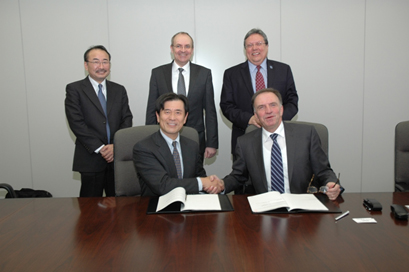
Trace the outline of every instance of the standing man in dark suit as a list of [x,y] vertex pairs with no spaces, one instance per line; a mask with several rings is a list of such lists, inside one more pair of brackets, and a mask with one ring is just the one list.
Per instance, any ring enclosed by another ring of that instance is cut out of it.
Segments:
[[261,127],[238,138],[235,152],[237,157],[234,163],[232,172],[224,178],[225,193],[227,193],[243,184],[250,178],[257,194],[272,191],[278,191],[282,193],[307,193],[310,180],[313,174],[320,186],[326,186],[329,199],[334,200],[340,194],[340,185],[336,183],[337,179],[329,163],[328,158],[321,146],[319,137],[314,127],[308,125],[287,123],[282,121],[284,109],[280,92],[272,89],[263,89],[254,94],[251,103]]
[[[157,121],[160,126],[160,130],[135,144],[133,151],[133,159],[140,183],[142,196],[160,196],[165,194],[177,187],[181,187],[185,188],[188,194],[196,194],[201,191],[205,191],[209,193],[218,193],[223,190],[218,178],[214,176],[206,177],[206,175],[199,152],[199,145],[194,141],[179,134],[189,115],[189,103],[185,96],[171,92],[161,95],[157,100],[155,104]],[[217,182],[213,182],[216,178]]]
[[68,122],[72,131],[76,137],[73,170],[81,173],[81,184],[80,197],[102,196],[104,189],[106,196],[115,196],[113,156],[113,140],[115,132],[120,129],[132,126],[132,115],[128,103],[128,99],[126,91],[122,85],[106,80],[110,72],[110,61],[111,57],[105,46],[100,45],[89,48],[84,55],[84,66],[90,75],[82,80],[68,84],[66,87],[65,109]]
[[165,93],[172,92],[184,95],[188,97],[190,110],[186,125],[195,129],[199,132],[200,152],[202,159],[207,158],[211,158],[216,154],[218,147],[218,129],[217,118],[214,101],[214,94],[211,71],[204,67],[191,63],[190,60],[194,50],[194,45],[193,40],[189,34],[185,32],[179,32],[172,37],[170,48],[175,60],[171,63],[152,69],[146,115],[146,125],[151,124],[156,124],[157,120],[155,114],[155,102],[158,97]]
[[266,87],[278,90],[283,98],[284,111],[283,116],[283,120],[290,120],[295,116],[298,111],[298,97],[291,69],[287,64],[267,59],[268,47],[268,40],[266,35],[261,29],[252,29],[246,35],[244,39],[244,46],[246,53],[247,61],[236,66],[230,68],[225,71],[224,76],[220,104],[223,113],[226,118],[233,123],[231,145],[233,157],[236,144],[237,138],[245,133],[247,126],[253,124],[260,128],[260,124],[253,112],[251,101],[252,95],[257,91]]

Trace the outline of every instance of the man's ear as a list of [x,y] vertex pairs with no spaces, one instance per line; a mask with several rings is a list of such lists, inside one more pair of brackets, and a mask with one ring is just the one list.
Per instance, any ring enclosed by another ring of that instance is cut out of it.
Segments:
[[184,125],[186,123],[188,115],[188,113],[186,113],[184,120]]

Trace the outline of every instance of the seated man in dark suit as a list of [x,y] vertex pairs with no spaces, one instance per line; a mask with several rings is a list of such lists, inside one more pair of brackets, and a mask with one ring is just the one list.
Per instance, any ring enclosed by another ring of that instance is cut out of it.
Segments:
[[179,95],[172,92],[161,95],[156,102],[156,114],[157,120],[160,126],[160,130],[135,144],[133,151],[133,159],[138,175],[141,187],[141,196],[160,196],[165,194],[177,187],[185,187],[187,194],[196,194],[201,191],[205,191],[209,193],[217,193],[222,190],[220,182],[215,176],[207,177],[202,162],[198,143],[179,134],[188,117],[189,107],[187,98],[183,95]]
[[255,93],[252,98],[252,103],[255,115],[262,127],[246,134],[238,138],[236,149],[237,160],[233,164],[233,170],[224,180],[225,192],[228,193],[243,184],[250,178],[257,194],[273,191],[278,191],[282,193],[307,193],[307,189],[313,174],[319,184],[327,187],[327,196],[332,200],[336,199],[340,192],[340,185],[336,183],[337,179],[329,163],[327,156],[322,148],[318,134],[313,126],[282,122],[283,107],[280,93],[273,89],[264,89]]

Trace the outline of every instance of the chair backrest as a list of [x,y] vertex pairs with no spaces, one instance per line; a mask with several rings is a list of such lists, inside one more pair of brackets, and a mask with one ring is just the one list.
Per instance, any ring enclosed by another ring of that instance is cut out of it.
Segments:
[[[133,196],[141,194],[140,184],[136,172],[133,161],[133,146],[139,141],[151,135],[159,130],[159,125],[147,125],[145,126],[139,126],[123,129],[116,132],[114,140],[114,160],[115,182],[115,188],[116,196]],[[199,139],[197,131],[195,129],[184,126],[180,134],[199,143]]]
[[[327,156],[328,156],[329,150],[329,136],[327,127],[325,125],[317,123],[306,122],[300,121],[286,121],[286,123],[305,124],[314,126],[319,136],[321,141],[321,145],[323,149]],[[253,130],[257,129],[257,127],[253,125],[247,127],[246,132],[247,133]]]
[[394,167],[395,183],[395,191],[409,191],[409,121],[405,121],[397,124],[395,128],[395,163]]
[[5,189],[8,193],[9,194],[5,196],[8,198],[17,198],[17,195],[14,190],[12,186],[8,184],[4,183],[0,183],[0,188],[1,188]]

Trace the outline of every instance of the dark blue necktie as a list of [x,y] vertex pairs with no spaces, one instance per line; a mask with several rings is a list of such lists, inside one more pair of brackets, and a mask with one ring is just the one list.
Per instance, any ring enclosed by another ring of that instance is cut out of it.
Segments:
[[105,114],[106,118],[106,128],[107,132],[108,144],[110,143],[110,129],[108,121],[107,113],[106,100],[104,95],[102,91],[102,84],[99,84],[98,87],[99,88],[98,93],[98,97]]
[[175,164],[177,170],[177,174],[179,179],[182,179],[183,177],[181,166],[181,162],[180,158],[179,153],[176,146],[177,145],[177,141],[173,141],[172,143],[173,147],[173,156]]
[[273,139],[273,145],[271,151],[271,187],[273,191],[277,191],[281,193],[284,193],[284,183],[283,166],[282,159],[281,150],[277,142],[277,138],[278,134],[275,133],[269,136]]

